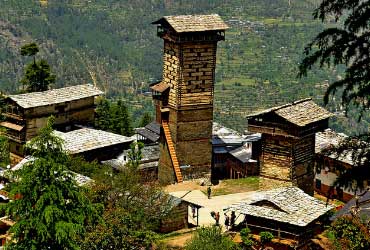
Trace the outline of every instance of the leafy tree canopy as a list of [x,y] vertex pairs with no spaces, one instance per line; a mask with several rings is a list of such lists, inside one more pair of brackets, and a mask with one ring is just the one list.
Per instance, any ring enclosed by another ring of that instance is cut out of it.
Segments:
[[12,176],[16,180],[11,186],[10,194],[15,197],[21,197],[7,204],[7,215],[16,222],[10,229],[14,241],[9,244],[9,249],[36,249],[40,250],[47,249],[80,249],[78,242],[78,237],[84,235],[86,225],[98,219],[99,209],[89,201],[86,195],[87,190],[77,185],[74,175],[67,170],[67,166],[69,158],[62,148],[62,140],[52,134],[52,130],[53,118],[50,118],[46,127],[40,131],[40,135],[34,138],[28,146],[28,150],[32,153],[34,160],[26,164],[20,169],[15,171]]
[[27,44],[21,47],[21,55],[24,56],[35,56],[39,51],[39,49],[36,43],[29,43],[31,44]]

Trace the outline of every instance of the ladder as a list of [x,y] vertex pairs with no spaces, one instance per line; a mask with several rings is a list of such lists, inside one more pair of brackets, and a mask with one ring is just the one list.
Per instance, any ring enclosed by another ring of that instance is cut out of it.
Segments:
[[174,170],[176,177],[178,183],[184,182],[183,181],[183,180],[179,164],[176,153],[173,143],[169,127],[168,122],[164,121],[162,121],[162,125],[164,132],[171,159]]

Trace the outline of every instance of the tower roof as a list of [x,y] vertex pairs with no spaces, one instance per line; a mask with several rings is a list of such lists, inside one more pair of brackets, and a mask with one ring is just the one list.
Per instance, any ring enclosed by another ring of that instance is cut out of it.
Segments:
[[153,24],[168,25],[172,27],[177,33],[194,32],[217,31],[222,31],[228,29],[229,27],[221,18],[218,14],[211,14],[209,15],[189,15],[169,16],[165,16],[158,20],[152,23]]
[[294,124],[298,126],[303,127],[309,124],[322,120],[326,119],[334,115],[318,105],[311,100],[311,98],[307,98],[309,99],[304,99],[280,106],[274,107],[248,116],[247,119],[263,116],[261,115],[269,114],[273,113]]

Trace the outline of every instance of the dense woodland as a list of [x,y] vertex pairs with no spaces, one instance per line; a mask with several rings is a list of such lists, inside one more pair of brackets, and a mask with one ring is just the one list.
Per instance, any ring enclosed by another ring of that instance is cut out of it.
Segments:
[[[35,41],[41,50],[38,56],[45,59],[49,62],[56,77],[55,87],[90,82],[94,83],[104,90],[109,98],[122,99],[132,113],[135,127],[145,112],[152,112],[151,98],[148,94],[148,84],[161,78],[162,70],[162,42],[156,35],[156,28],[150,23],[165,15],[204,13],[219,13],[231,27],[226,36],[226,41],[219,44],[215,92],[215,119],[238,130],[245,128],[245,116],[249,113],[302,98],[311,97],[322,105],[322,97],[328,83],[340,77],[341,69],[328,71],[315,69],[305,78],[297,78],[298,67],[303,55],[304,46],[324,27],[319,21],[313,20],[312,13],[319,0],[232,0],[150,0],[131,1],[127,0],[53,0],[49,1],[9,0],[2,0],[0,11],[0,89],[6,93],[13,93],[20,90],[24,66],[27,62],[27,58],[22,57],[19,52],[21,46],[28,42]],[[355,118],[348,123],[343,116],[343,109],[335,99],[330,104],[329,109],[339,115],[333,123],[333,128],[350,133],[366,130],[369,119],[365,118],[362,124],[357,124]]]

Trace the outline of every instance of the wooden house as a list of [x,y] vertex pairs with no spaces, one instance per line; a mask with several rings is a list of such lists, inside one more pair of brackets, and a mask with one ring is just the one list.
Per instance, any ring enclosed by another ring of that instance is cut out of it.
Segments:
[[[323,151],[333,146],[336,146],[348,136],[342,133],[337,133],[329,128],[324,131],[316,134],[315,149],[316,154],[315,157],[315,191],[324,196],[330,198],[334,198],[346,202],[352,199],[355,194],[354,190],[350,187],[344,188],[333,188],[333,185],[336,180],[338,176],[338,169],[349,169],[354,166],[354,162],[352,158],[352,151],[338,155],[331,153],[324,153]],[[363,184],[365,188],[369,185],[367,182]],[[359,192],[362,190],[358,190]]]
[[55,126],[62,131],[67,131],[73,129],[74,124],[85,125],[93,124],[94,120],[94,113],[95,109],[94,98],[104,93],[92,85],[86,84],[67,87],[58,89],[8,96],[5,100],[6,105],[4,115],[6,120],[0,124],[6,130],[6,134],[9,139],[11,164],[13,165],[20,161],[24,156],[23,145],[38,134],[39,130],[46,125],[47,120],[52,114],[55,118]]
[[239,202],[224,209],[226,213],[235,212],[237,216],[244,215],[243,227],[247,226],[251,229],[253,234],[257,234],[263,231],[270,231],[278,240],[289,239],[294,249],[307,249],[306,246],[310,241],[321,229],[320,222],[324,215],[334,207],[327,204],[307,194],[296,187],[282,187],[266,191],[258,191],[251,200]]
[[212,156],[212,144],[213,96],[215,80],[215,74],[217,42],[225,39],[225,30],[229,28],[218,15],[183,15],[179,16],[166,16],[154,22],[157,26],[157,35],[164,40],[163,71],[162,81],[151,86],[156,109],[156,121],[162,125],[160,144],[161,149],[159,167],[159,180],[163,183],[180,182],[185,178],[210,177]]
[[323,130],[328,127],[328,120],[332,115],[331,113],[317,105],[310,99],[304,99],[292,103],[268,109],[264,111],[248,116],[248,130],[251,132],[257,132],[262,134],[261,143],[262,150],[260,158],[260,166],[261,188],[271,188],[271,185],[293,185],[300,188],[309,194],[313,195],[314,189],[314,168],[315,146],[315,133]]

